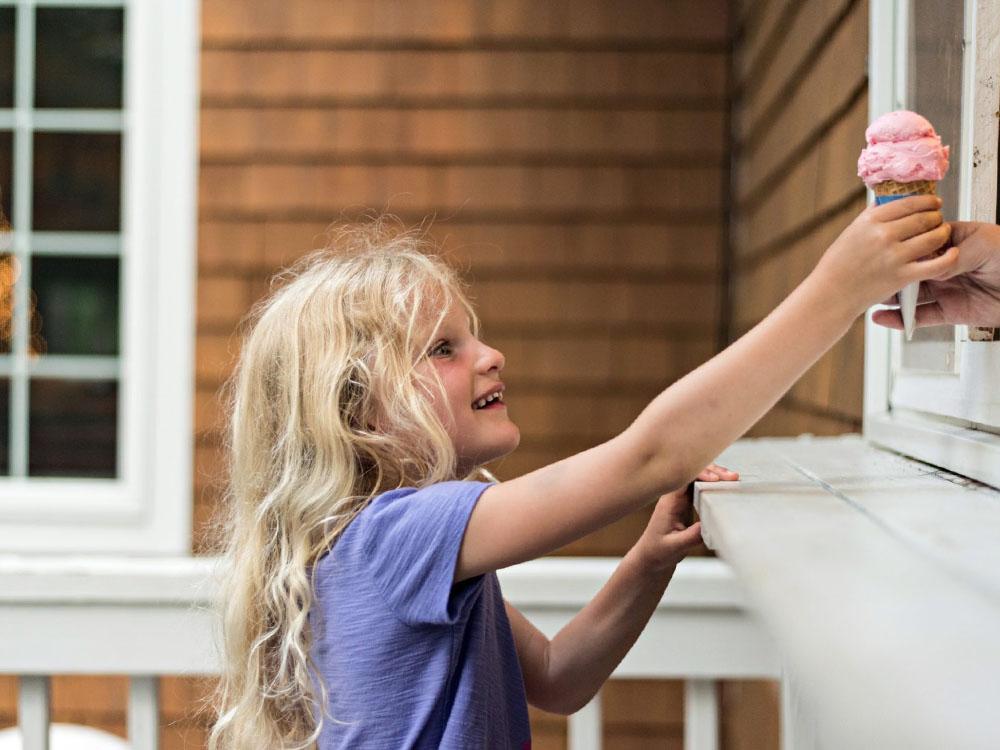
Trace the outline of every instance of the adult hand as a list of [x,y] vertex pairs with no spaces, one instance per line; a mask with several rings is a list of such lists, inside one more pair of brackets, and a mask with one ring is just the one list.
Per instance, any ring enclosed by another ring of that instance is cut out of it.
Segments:
[[[1000,226],[991,223],[969,222],[952,222],[951,244],[959,248],[959,258],[953,269],[943,276],[925,281],[921,284],[915,320],[917,327],[951,324],[963,324],[975,326],[1000,327]],[[874,311],[872,319],[877,324],[896,329],[904,328],[900,311],[896,309]],[[894,296],[884,304],[898,305],[898,297]]]

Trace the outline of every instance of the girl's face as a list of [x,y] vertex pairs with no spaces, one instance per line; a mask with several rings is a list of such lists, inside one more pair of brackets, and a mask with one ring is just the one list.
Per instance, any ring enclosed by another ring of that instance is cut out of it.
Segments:
[[443,385],[445,401],[436,388],[429,394],[435,411],[451,438],[458,458],[458,477],[465,476],[476,467],[508,454],[516,448],[520,439],[519,429],[508,417],[500,375],[505,363],[503,355],[478,339],[471,331],[469,318],[461,306],[453,305],[435,333],[427,357],[417,365],[429,375],[433,368]]

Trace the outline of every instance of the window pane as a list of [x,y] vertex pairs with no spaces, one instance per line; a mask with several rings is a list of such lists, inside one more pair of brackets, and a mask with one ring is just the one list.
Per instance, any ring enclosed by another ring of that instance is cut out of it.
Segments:
[[957,219],[961,140],[964,4],[960,2],[941,2],[937,0],[913,0],[908,102],[908,108],[920,113],[929,119],[946,145],[951,147],[951,165],[947,175],[936,187],[943,201],[943,210],[946,220]]
[[8,252],[0,256],[0,354],[9,354],[11,350],[14,295],[14,285],[19,275],[20,265],[16,259]]
[[[957,219],[960,173],[964,10],[961,2],[943,3],[938,0],[913,0],[908,79],[909,84],[908,107],[928,118],[946,145],[950,146],[950,167],[946,177],[936,186],[943,203],[942,211],[947,221]],[[953,370],[954,348],[954,326],[941,326],[916,330],[911,341],[902,343],[903,367],[948,372]]]
[[12,209],[11,199],[13,182],[12,176],[13,158],[13,133],[9,131],[0,131],[0,232],[8,228]]
[[902,366],[907,369],[941,372],[954,372],[955,345],[954,326],[934,326],[925,328],[917,329],[914,333],[913,339],[908,342],[904,341],[902,349]]
[[34,134],[34,167],[33,226],[36,231],[94,231],[117,232],[120,228],[121,135],[116,133],[57,133],[42,132]]
[[9,475],[9,442],[8,438],[9,432],[9,408],[10,380],[7,378],[0,378],[0,475]]
[[118,9],[46,7],[36,9],[35,104],[36,108],[91,108],[122,109],[123,11]]
[[15,57],[14,26],[15,22],[15,9],[11,7],[0,7],[0,108],[12,108],[14,99]]
[[52,256],[37,256],[32,259],[31,280],[35,295],[32,327],[33,337],[33,349],[41,353],[93,355],[118,355],[119,260],[115,258],[76,258]]
[[100,477],[114,477],[116,473],[117,436],[116,432],[118,387],[116,381],[71,381],[47,379],[32,379],[30,386],[29,427],[29,476]]

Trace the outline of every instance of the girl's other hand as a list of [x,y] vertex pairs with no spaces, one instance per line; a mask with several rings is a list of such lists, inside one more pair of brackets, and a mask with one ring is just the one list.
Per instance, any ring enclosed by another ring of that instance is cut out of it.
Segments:
[[[657,502],[646,528],[633,549],[640,564],[650,572],[659,572],[671,568],[702,543],[700,521],[686,525],[691,516],[691,484],[685,488],[662,496]],[[716,464],[710,464],[698,474],[695,481],[735,481],[739,479],[738,473]]]
[[948,274],[957,265],[959,250],[955,247],[948,247],[947,251],[935,256],[935,252],[947,246],[951,231],[950,225],[944,222],[940,211],[941,199],[933,195],[914,196],[867,208],[845,229],[824,254],[812,275],[825,286],[830,294],[847,297],[860,313],[911,283]]

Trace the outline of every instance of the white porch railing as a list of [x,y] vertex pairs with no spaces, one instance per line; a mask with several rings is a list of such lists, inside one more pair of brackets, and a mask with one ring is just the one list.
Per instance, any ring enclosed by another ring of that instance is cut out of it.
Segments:
[[[213,559],[55,558],[0,556],[0,673],[20,676],[19,722],[24,750],[49,750],[49,676],[69,674],[123,674],[131,677],[128,704],[129,741],[135,750],[156,750],[158,743],[158,675],[211,675],[218,669],[214,643],[216,621],[211,609]],[[743,608],[743,600],[729,567],[719,560],[694,558],[684,561],[645,631],[613,676],[619,678],[668,678],[685,680],[685,750],[715,750],[718,746],[717,679],[777,677],[780,671],[774,647]],[[504,595],[547,635],[552,636],[599,590],[618,562],[612,558],[544,558],[500,572]],[[569,719],[569,750],[588,750],[602,747],[600,696]]]

